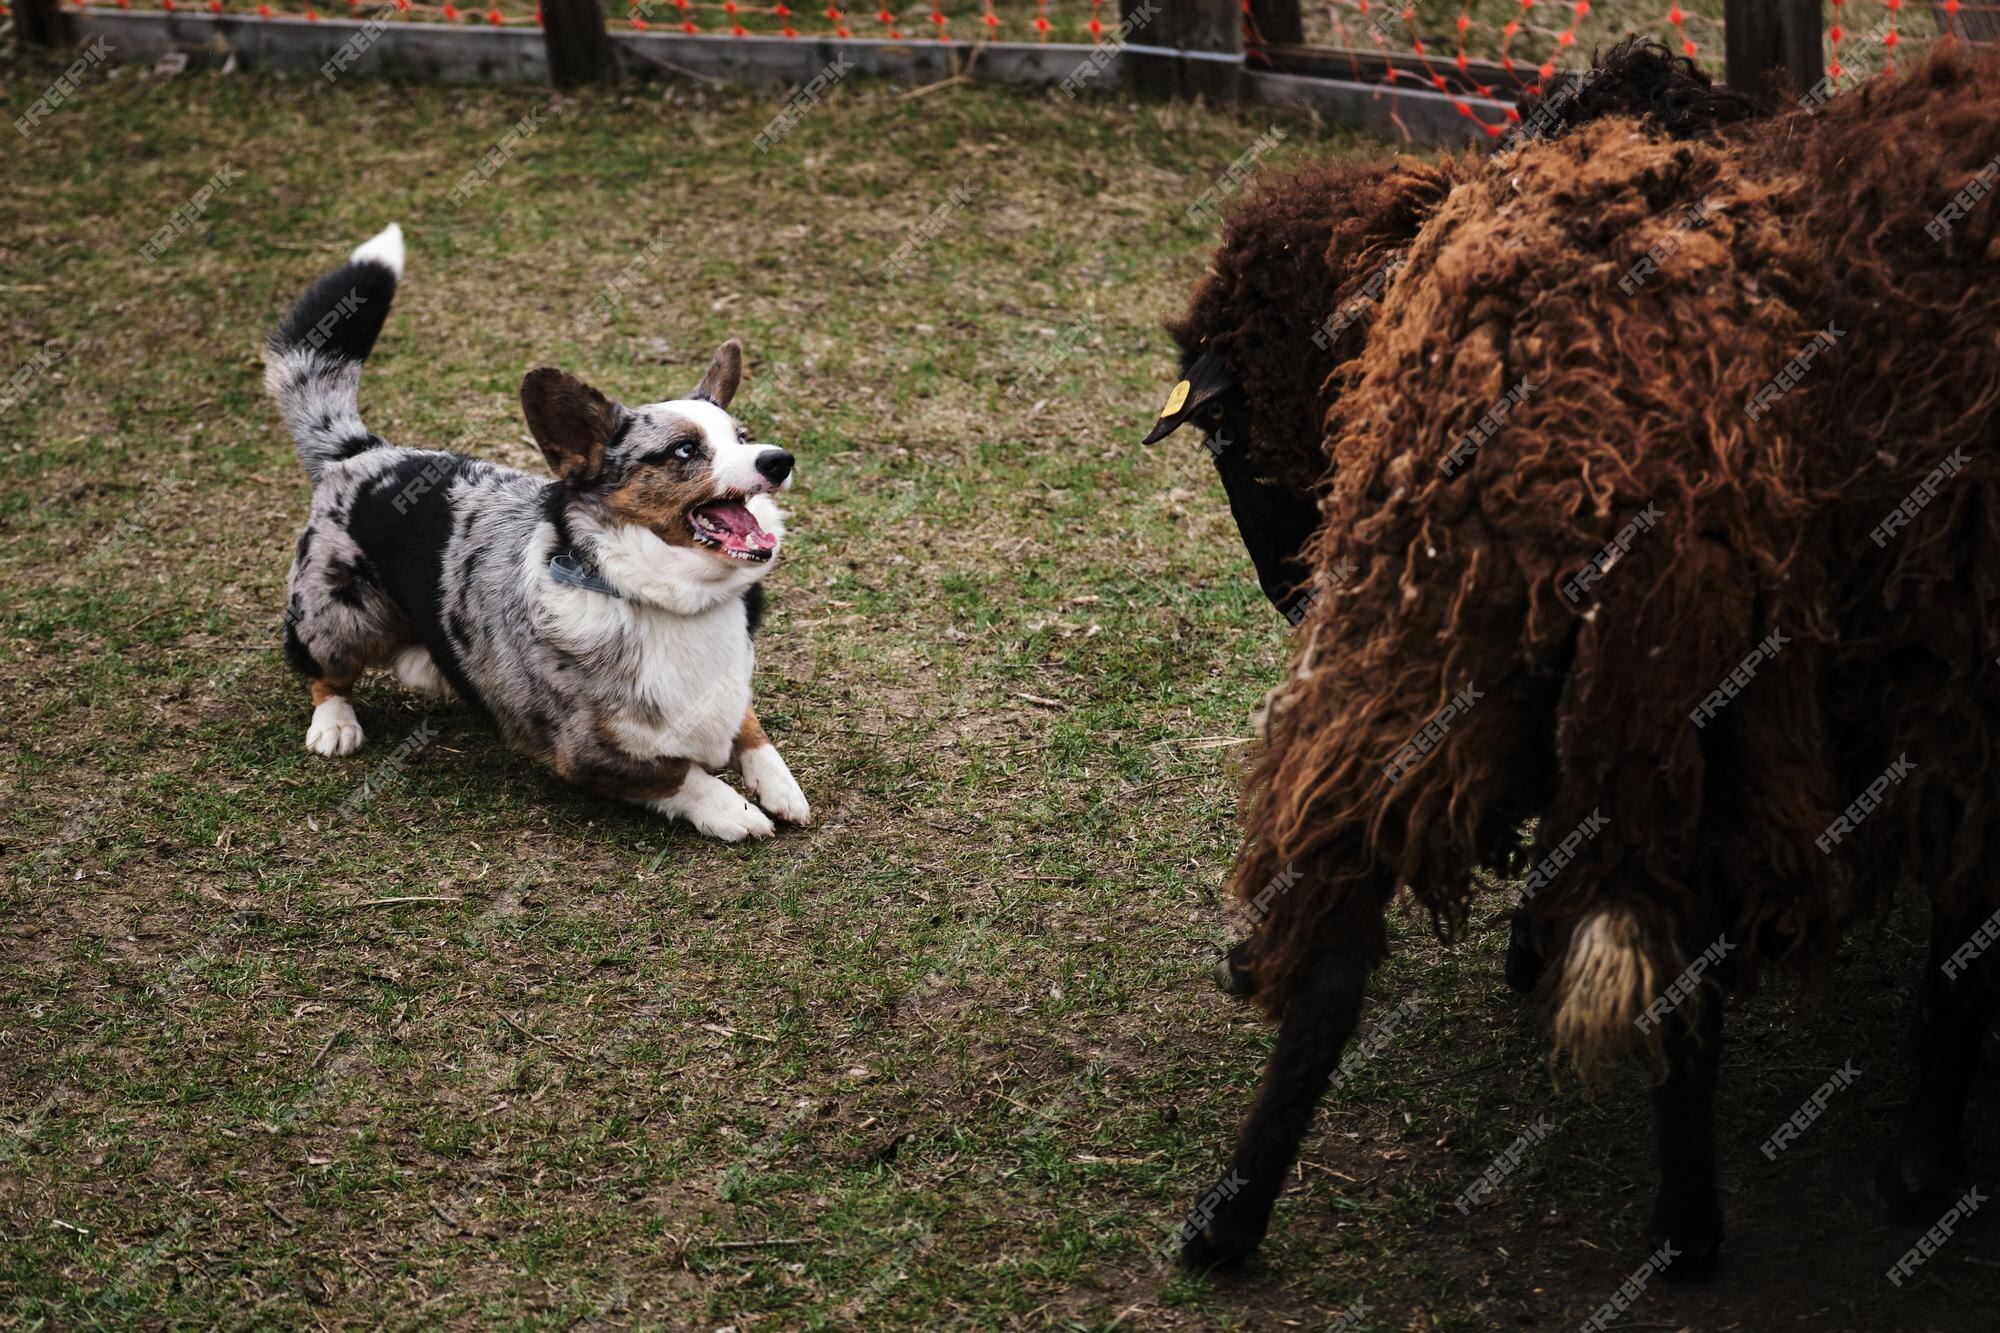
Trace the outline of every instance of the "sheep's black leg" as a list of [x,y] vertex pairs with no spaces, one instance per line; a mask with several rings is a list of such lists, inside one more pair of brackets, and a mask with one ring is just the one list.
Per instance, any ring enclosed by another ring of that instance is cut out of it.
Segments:
[[1214,984],[1225,994],[1239,998],[1253,994],[1256,988],[1255,973],[1256,936],[1252,935],[1237,943],[1215,965],[1211,974]]
[[1524,994],[1532,992],[1538,984],[1542,975],[1545,961],[1535,946],[1530,932],[1527,903],[1518,905],[1511,921],[1509,947],[1506,957],[1504,973],[1506,984],[1517,993]]
[[1276,1045],[1222,1181],[1198,1199],[1181,1234],[1180,1258],[1188,1265],[1201,1268],[1237,1264],[1253,1253],[1266,1231],[1272,1209],[1318,1101],[1360,1016],[1367,969],[1358,962],[1322,957],[1287,1005]]
[[1716,1183],[1714,1101],[1721,1052],[1722,1006],[1719,994],[1705,994],[1697,1016],[1691,1019],[1675,1015],[1664,1032],[1664,1052],[1668,1065],[1668,1077],[1653,1090],[1655,1124],[1662,1176],[1652,1221],[1653,1241],[1670,1245],[1675,1256],[1661,1274],[1671,1280],[1701,1280],[1714,1274],[1723,1237]]
[[1920,1078],[1895,1142],[1878,1164],[1874,1190],[1883,1207],[1900,1220],[1931,1220],[1946,1207],[1965,1171],[1962,1135],[1965,1111],[1982,1043],[2000,993],[2000,943],[1983,946],[1999,924],[1976,915],[1934,912],[1931,946],[1919,990],[1919,1011],[1914,1038]]

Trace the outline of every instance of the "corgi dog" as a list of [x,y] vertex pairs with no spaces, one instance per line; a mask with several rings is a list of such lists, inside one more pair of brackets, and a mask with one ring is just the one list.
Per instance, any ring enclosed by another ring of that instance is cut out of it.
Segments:
[[[751,708],[752,641],[763,610],[762,582],[783,543],[784,521],[773,496],[793,478],[791,453],[753,440],[727,411],[742,377],[741,345],[725,341],[688,397],[626,407],[561,369],[533,369],[521,385],[522,410],[554,476],[552,481],[458,453],[395,446],[365,428],[358,413],[359,372],[383,325],[404,264],[403,235],[393,223],[315,284],[265,342],[265,378],[312,486],[311,508],[290,569],[284,647],[287,663],[308,681],[313,708],[305,746],[324,757],[353,754],[364,742],[351,694],[365,671],[386,667],[410,687],[465,698],[490,716],[507,742],[583,788],[685,820],[707,835],[730,842],[772,835],[773,819],[808,824],[809,804]],[[754,805],[716,775],[736,766]]]

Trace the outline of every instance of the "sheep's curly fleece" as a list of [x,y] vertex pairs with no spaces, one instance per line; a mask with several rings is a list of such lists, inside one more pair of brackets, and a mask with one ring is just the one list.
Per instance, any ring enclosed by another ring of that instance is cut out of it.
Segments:
[[[1667,977],[1722,929],[1743,948],[1729,977],[1741,992],[1771,963],[1825,963],[1845,906],[1867,907],[1906,885],[1959,908],[1994,901],[1999,846],[2000,486],[1991,449],[2000,401],[2000,250],[1990,201],[1934,240],[1925,225],[2000,153],[2000,53],[1945,48],[1913,70],[1804,111],[1748,122],[1709,142],[1663,139],[1628,118],[1605,119],[1486,161],[1404,165],[1376,179],[1393,204],[1319,208],[1331,286],[1346,289],[1408,223],[1407,262],[1323,382],[1324,524],[1308,554],[1320,582],[1251,777],[1233,891],[1253,900],[1289,866],[1304,880],[1266,899],[1257,969],[1260,1003],[1281,1013],[1311,958],[1329,953],[1380,961],[1385,903],[1404,884],[1448,934],[1466,919],[1473,870],[1535,860],[1595,810],[1609,822],[1531,905],[1533,926],[1550,957],[1561,957],[1581,921],[1620,908]],[[1290,395],[1310,333],[1273,322],[1241,374],[1248,397]],[[1916,769],[1828,855],[1815,842],[1875,777],[1905,753]],[[1281,183],[1284,217],[1256,224],[1254,200],[1233,225],[1293,226],[1309,246],[1312,192],[1339,189],[1341,167]],[[1968,462],[1885,547],[1869,534],[1956,449]],[[1459,471],[1438,464],[1491,407],[1524,379],[1534,387]],[[1703,728],[1689,714],[1772,634],[1782,645]],[[1407,773],[1385,767],[1468,686],[1481,695]],[[1832,345],[1755,421],[1744,406],[1824,329]],[[1657,514],[1578,601],[1563,591],[1640,514]],[[1680,247],[1628,294],[1619,279],[1667,237]],[[1532,816],[1540,832],[1524,852],[1516,830]],[[1238,288],[1269,279],[1218,272]]]

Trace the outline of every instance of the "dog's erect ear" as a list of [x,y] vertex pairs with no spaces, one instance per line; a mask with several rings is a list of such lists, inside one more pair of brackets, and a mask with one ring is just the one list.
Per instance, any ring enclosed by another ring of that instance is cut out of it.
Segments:
[[742,368],[742,348],[739,341],[732,338],[723,343],[715,353],[702,380],[689,397],[694,399],[707,401],[727,410],[740,383]]
[[622,409],[596,389],[565,371],[543,366],[528,373],[520,391],[525,418],[553,473],[571,486],[586,485],[602,471],[606,448],[617,430]]
[[1218,396],[1236,385],[1235,377],[1215,351],[1205,351],[1187,370],[1184,377],[1174,386],[1153,428],[1141,443],[1150,445],[1172,433]]

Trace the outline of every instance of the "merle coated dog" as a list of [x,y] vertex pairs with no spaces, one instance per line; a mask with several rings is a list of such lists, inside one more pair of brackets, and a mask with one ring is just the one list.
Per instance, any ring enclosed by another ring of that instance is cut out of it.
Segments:
[[[531,370],[520,391],[527,422],[555,475],[552,481],[458,453],[396,447],[363,426],[356,404],[361,367],[384,323],[403,265],[403,235],[393,224],[320,280],[266,341],[266,384],[293,436],[314,495],[290,574],[285,649],[289,664],[309,682],[314,711],[305,744],[321,756],[349,755],[364,742],[351,693],[366,670],[387,667],[412,688],[455,693],[489,713],[506,740],[584,788],[687,820],[704,833],[728,841],[771,835],[772,818],[806,824],[810,806],[751,709],[752,637],[762,613],[762,587],[785,531],[773,494],[792,479],[792,454],[752,440],[727,410],[741,378],[741,346],[725,342],[690,396],[628,408],[560,369]],[[715,774],[736,765],[754,805]]]

